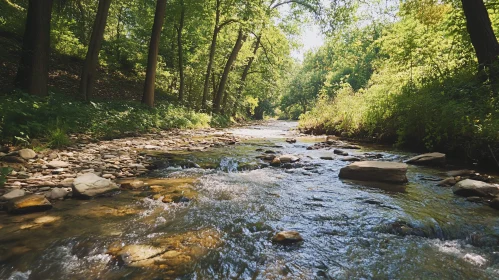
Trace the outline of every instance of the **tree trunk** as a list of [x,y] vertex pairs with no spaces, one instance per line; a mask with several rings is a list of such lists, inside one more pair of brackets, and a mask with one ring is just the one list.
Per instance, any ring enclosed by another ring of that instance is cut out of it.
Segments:
[[84,99],[88,101],[92,96],[95,81],[95,77],[98,64],[99,53],[103,39],[108,14],[111,2],[111,0],[99,0],[99,3],[95,21],[93,27],[92,35],[91,36],[88,49],[81,76],[80,87],[80,94]]
[[180,85],[179,92],[178,101],[182,102],[184,98],[185,80],[184,72],[183,59],[183,52],[182,37],[182,33],[184,26],[185,12],[185,8],[183,0],[181,0],[181,10],[180,21],[178,29],[177,28],[178,34],[178,47],[179,65]]
[[[248,62],[245,67],[242,74],[240,84],[237,90],[236,99],[236,101],[239,100],[241,98],[243,89],[244,89],[246,80],[249,73],[249,71],[255,58],[261,43],[261,36],[258,36],[256,42],[255,40],[255,45],[253,51],[253,55],[249,58]],[[235,103],[233,107],[232,112],[233,116],[237,111],[238,103],[236,102]]]
[[50,25],[53,0],[30,0],[29,3],[25,30],[22,49],[21,58],[18,68],[17,74],[14,82],[16,86],[32,95],[44,96],[48,94],[48,68],[50,48]]
[[478,61],[480,70],[488,70],[488,75],[491,81],[497,81],[499,77],[498,64],[497,66],[499,54],[499,44],[492,28],[491,21],[484,3],[483,0],[461,0],[464,12],[467,22],[467,29],[474,47]]
[[215,101],[213,105],[213,113],[220,113],[220,107],[223,96],[224,98],[226,84],[227,84],[229,74],[231,70],[233,63],[236,61],[238,54],[242,47],[244,41],[246,40],[247,36],[240,28],[236,42],[230,55],[225,66],[224,71],[221,77],[216,96]]
[[215,24],[210,50],[209,60],[205,77],[204,88],[203,87],[202,109],[204,111],[206,111],[207,107],[207,102],[209,87],[210,78],[214,59],[217,41],[218,34],[220,30],[219,31],[220,15],[220,4],[221,6],[220,0],[217,0],[216,5],[216,15]]
[[147,105],[152,108],[154,105],[154,100],[155,82],[157,62],[157,58],[159,50],[159,44],[161,32],[164,21],[166,10],[166,0],[157,0],[155,15],[151,38],[149,48],[148,60],[146,74],[142,103]]

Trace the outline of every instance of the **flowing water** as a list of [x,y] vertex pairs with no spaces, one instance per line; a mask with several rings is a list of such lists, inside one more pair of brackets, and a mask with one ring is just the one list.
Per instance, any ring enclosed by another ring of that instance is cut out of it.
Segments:
[[[0,279],[310,279],[499,279],[499,213],[485,205],[472,203],[453,195],[449,188],[437,187],[435,182],[427,179],[442,177],[443,170],[410,166],[408,174],[409,183],[405,189],[339,180],[339,169],[349,163],[338,160],[320,160],[321,156],[332,156],[332,150],[306,150],[310,146],[324,138],[298,137],[298,143],[289,144],[284,141],[296,124],[289,122],[275,122],[230,131],[236,135],[251,137],[240,144],[203,152],[183,153],[165,159],[165,167],[150,173],[151,183],[174,189],[172,193],[188,196],[177,199],[178,203],[162,203],[165,192],[159,194],[150,189],[138,192],[124,191],[112,197],[85,201],[71,200],[60,202],[50,212],[19,216],[0,215]],[[171,266],[128,266],[114,259],[109,253],[111,246],[141,244],[158,246],[158,238],[170,238],[170,248],[177,250],[191,250],[191,255],[183,261],[175,260]],[[301,156],[300,165],[288,168],[267,167],[256,157],[262,153],[260,149]],[[271,236],[281,230],[296,230],[303,236],[304,242],[292,245],[280,245],[271,242]],[[407,154],[373,147],[347,151],[355,155],[369,152],[383,155],[384,160],[401,161]],[[197,251],[192,248],[202,242],[205,230],[210,232],[211,245]],[[197,163],[201,168],[181,168],[174,163],[179,161]],[[192,233],[201,238],[192,240]]]

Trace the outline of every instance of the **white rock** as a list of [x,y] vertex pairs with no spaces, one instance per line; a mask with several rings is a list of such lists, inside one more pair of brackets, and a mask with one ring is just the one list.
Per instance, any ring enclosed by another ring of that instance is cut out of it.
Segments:
[[88,173],[77,177],[74,181],[73,186],[73,190],[74,194],[78,196],[89,197],[93,197],[113,191],[120,189],[117,185],[111,181],[98,176],[92,173]]
[[19,156],[24,159],[26,159],[26,160],[35,158],[37,154],[31,149],[21,149],[23,150],[19,150]]
[[52,199],[58,199],[66,197],[69,193],[70,192],[66,190],[68,189],[62,188],[55,188],[53,189],[45,195],[47,198]]

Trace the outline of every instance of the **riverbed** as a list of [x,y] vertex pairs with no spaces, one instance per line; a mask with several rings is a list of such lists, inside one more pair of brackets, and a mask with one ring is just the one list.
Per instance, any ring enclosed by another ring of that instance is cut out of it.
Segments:
[[[247,139],[235,145],[201,151],[180,152],[165,157],[162,167],[147,174],[143,181],[154,187],[131,191],[124,190],[112,196],[88,200],[66,200],[55,204],[53,209],[47,212],[18,216],[0,216],[0,279],[344,279],[499,279],[499,212],[483,204],[473,203],[454,195],[450,188],[436,186],[436,180],[444,177],[444,169],[410,166],[408,173],[409,184],[402,186],[377,185],[338,179],[339,170],[348,164],[330,150],[306,150],[310,146],[326,138],[298,135],[293,122],[271,122],[247,127],[230,129],[229,133]],[[353,155],[376,155],[384,160],[398,162],[408,158],[411,154],[379,147],[363,147],[359,150],[344,150]],[[267,151],[298,156],[301,164],[286,168],[272,167],[256,157]],[[299,231],[305,241],[296,244],[282,245],[271,242],[273,234],[283,230]],[[144,252],[144,247],[160,253],[145,256],[128,255],[129,261],[123,260],[123,252],[132,245]],[[176,255],[158,260],[159,254]],[[285,142],[290,137],[297,139],[296,143]]]

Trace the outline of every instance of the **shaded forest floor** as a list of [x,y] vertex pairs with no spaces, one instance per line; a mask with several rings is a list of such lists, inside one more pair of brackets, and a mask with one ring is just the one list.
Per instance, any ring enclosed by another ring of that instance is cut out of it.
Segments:
[[[134,101],[140,101],[142,96],[143,84],[142,74],[132,72],[128,73],[103,67],[99,67],[96,81],[94,94],[93,98],[97,100],[111,100]],[[80,81],[79,78],[83,63],[81,59],[60,54],[52,51],[50,56],[49,71],[49,91],[74,97],[78,97],[78,93]],[[6,94],[11,92],[15,89],[13,85],[20,57],[22,46],[22,38],[7,32],[0,32],[0,87],[2,90],[0,94]],[[159,91],[157,95],[157,100],[163,100],[167,99],[166,93]]]

